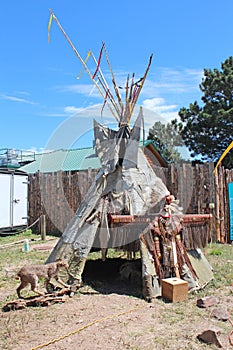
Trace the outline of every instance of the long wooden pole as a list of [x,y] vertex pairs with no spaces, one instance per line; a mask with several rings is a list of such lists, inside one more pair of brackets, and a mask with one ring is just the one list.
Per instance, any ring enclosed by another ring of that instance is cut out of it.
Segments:
[[[99,70],[98,70],[100,74],[101,78],[103,81],[103,83],[105,87],[105,91],[109,90],[109,86],[105,78],[104,77],[103,73],[102,72],[101,67],[99,67]],[[97,67],[98,62],[94,54],[93,53],[92,51],[91,54],[91,55]]]
[[[121,113],[117,105],[111,92],[108,84],[102,72],[101,68],[99,68],[99,71],[101,79],[99,77],[99,82],[100,82],[103,88],[108,95],[111,101],[111,102],[115,109],[117,114],[120,117],[117,120],[119,123]],[[97,63],[97,61],[93,53],[91,53],[93,59],[95,63],[96,65]]]
[[149,71],[152,60],[153,55],[151,55],[149,61],[147,68],[143,77],[142,82],[141,82],[139,87],[137,91],[137,93],[134,100],[132,104],[132,113],[133,111],[133,110],[137,101],[138,98],[143,86],[146,79],[147,75]]
[[[105,98],[103,91],[101,89],[95,80],[95,79],[92,78],[92,75],[85,62],[82,58],[77,50],[66,33],[55,15],[52,10],[53,9],[50,9],[50,13],[57,24],[59,28],[62,32],[70,45],[75,53],[77,57],[78,57],[85,69],[95,86],[98,90],[103,98]],[[108,101],[107,102],[108,106],[116,120],[118,121],[118,118],[112,108]]]
[[122,116],[122,115],[124,107],[122,101],[121,96],[118,90],[115,79],[114,75],[109,59],[107,51],[105,46],[104,45],[104,50],[107,62],[112,76],[112,81],[116,96],[121,109],[121,114],[120,119]]

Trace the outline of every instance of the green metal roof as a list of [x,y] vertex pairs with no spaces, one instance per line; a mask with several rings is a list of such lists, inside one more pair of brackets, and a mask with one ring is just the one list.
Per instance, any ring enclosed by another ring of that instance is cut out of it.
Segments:
[[20,168],[22,170],[28,173],[35,173],[38,171],[45,173],[48,172],[53,172],[60,171],[85,170],[89,168],[96,169],[100,169],[100,163],[99,159],[95,153],[95,151],[91,146],[90,148],[76,149],[64,150],[64,149],[43,153],[35,154],[35,161]]
[[[39,171],[43,173],[55,172],[60,171],[77,171],[89,169],[99,169],[101,166],[99,159],[97,156],[93,147],[86,147],[88,148],[72,149],[67,150],[65,149],[56,150],[48,152],[35,154],[35,161],[32,162],[24,166],[20,167],[20,170],[24,171],[27,173],[35,173]],[[151,143],[156,150],[156,148],[152,140],[145,140],[144,142],[140,141],[140,147],[146,147]]]

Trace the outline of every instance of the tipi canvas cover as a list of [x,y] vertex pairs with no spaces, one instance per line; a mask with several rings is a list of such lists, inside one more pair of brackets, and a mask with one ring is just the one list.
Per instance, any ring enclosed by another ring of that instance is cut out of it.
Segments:
[[158,211],[158,205],[169,193],[161,179],[157,177],[149,164],[143,151],[139,146],[141,125],[142,125],[142,109],[132,129],[129,128],[128,124],[121,126],[115,131],[102,126],[94,121],[94,126],[96,150],[102,165],[94,181],[79,207],[73,218],[67,227],[50,256],[48,261],[53,261],[61,257],[69,260],[70,264],[69,273],[77,280],[81,281],[81,277],[86,259],[92,247],[99,248],[103,250],[107,248],[123,248],[129,251],[134,251],[138,249],[138,242],[140,233],[148,226],[148,221],[126,224],[117,228],[112,226],[110,220],[111,215],[147,216],[153,210],[153,212]]

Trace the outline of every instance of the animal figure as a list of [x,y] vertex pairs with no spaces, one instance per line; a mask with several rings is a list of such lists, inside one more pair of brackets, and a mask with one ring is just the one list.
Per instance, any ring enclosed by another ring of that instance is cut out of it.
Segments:
[[45,278],[45,284],[46,290],[50,282],[51,278],[55,278],[56,281],[65,287],[70,287],[66,284],[58,277],[59,271],[62,268],[68,268],[68,264],[61,259],[59,259],[55,262],[42,265],[27,265],[23,266],[17,274],[15,279],[20,279],[21,283],[16,290],[19,298],[21,298],[20,292],[29,284],[31,285],[31,290],[36,293],[40,295],[44,295],[45,294],[37,289],[38,283],[39,278]]

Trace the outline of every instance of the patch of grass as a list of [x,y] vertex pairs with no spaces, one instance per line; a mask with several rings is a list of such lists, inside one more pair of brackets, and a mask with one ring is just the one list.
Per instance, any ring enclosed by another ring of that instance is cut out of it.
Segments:
[[168,340],[162,336],[160,338],[159,334],[158,336],[155,336],[153,340],[153,341],[156,347],[157,346],[164,346],[164,349],[166,349],[169,344]]
[[[112,258],[125,258],[127,257],[127,253],[121,250],[114,249],[110,248],[108,248],[107,253],[107,258],[111,259]],[[97,260],[102,258],[101,251],[102,250],[97,250],[99,251],[95,251],[88,254],[88,260]],[[138,252],[136,252],[135,259],[139,259],[140,257],[140,253]]]
[[8,235],[0,236],[0,245],[12,243],[21,240],[28,238],[32,239],[34,238],[38,238],[39,236],[35,234],[34,233],[33,235],[31,230],[25,230],[27,231],[20,232],[13,235]]
[[12,291],[0,302],[1,306],[5,304],[6,302],[16,298],[16,287],[19,283],[19,281],[15,279],[15,275],[22,266],[26,264],[44,264],[47,258],[48,258],[49,252],[47,251],[32,249],[25,253],[23,248],[25,238],[29,239],[30,248],[32,248],[34,243],[43,243],[43,242],[38,235],[32,234],[30,230],[27,231],[22,232],[13,236],[12,235],[0,237],[0,252],[1,256],[0,263],[0,291],[1,293],[4,289]]
[[223,253],[222,249],[218,248],[219,249],[213,249],[210,251],[210,255],[217,255],[218,256],[223,254]]
[[[2,240],[0,237],[0,245],[1,247],[0,252],[1,254],[0,269],[6,268],[11,269],[11,267],[18,267],[22,266],[22,264],[30,262],[36,263],[40,263],[44,262],[48,255],[48,252],[44,251],[35,250],[31,250],[25,253],[23,248],[24,242],[24,238],[26,237],[30,238],[29,246],[30,244],[31,248],[35,242],[40,242],[35,240],[39,237],[36,235],[31,234],[26,236],[23,232],[21,235],[17,235],[17,238],[9,237],[9,240],[6,244],[6,237]],[[14,243],[14,245],[7,245],[10,243]]]
[[214,275],[214,280],[211,281],[207,287],[210,288],[219,288],[225,286],[230,286],[233,281],[233,246],[228,244],[218,244],[216,243],[209,246],[206,251],[206,257],[213,269]]
[[219,255],[223,256],[223,258],[224,260],[231,259],[233,263],[233,245],[229,244],[222,244],[216,243],[212,243],[210,244],[209,244],[206,250],[206,254],[207,258],[213,256],[219,256]]

